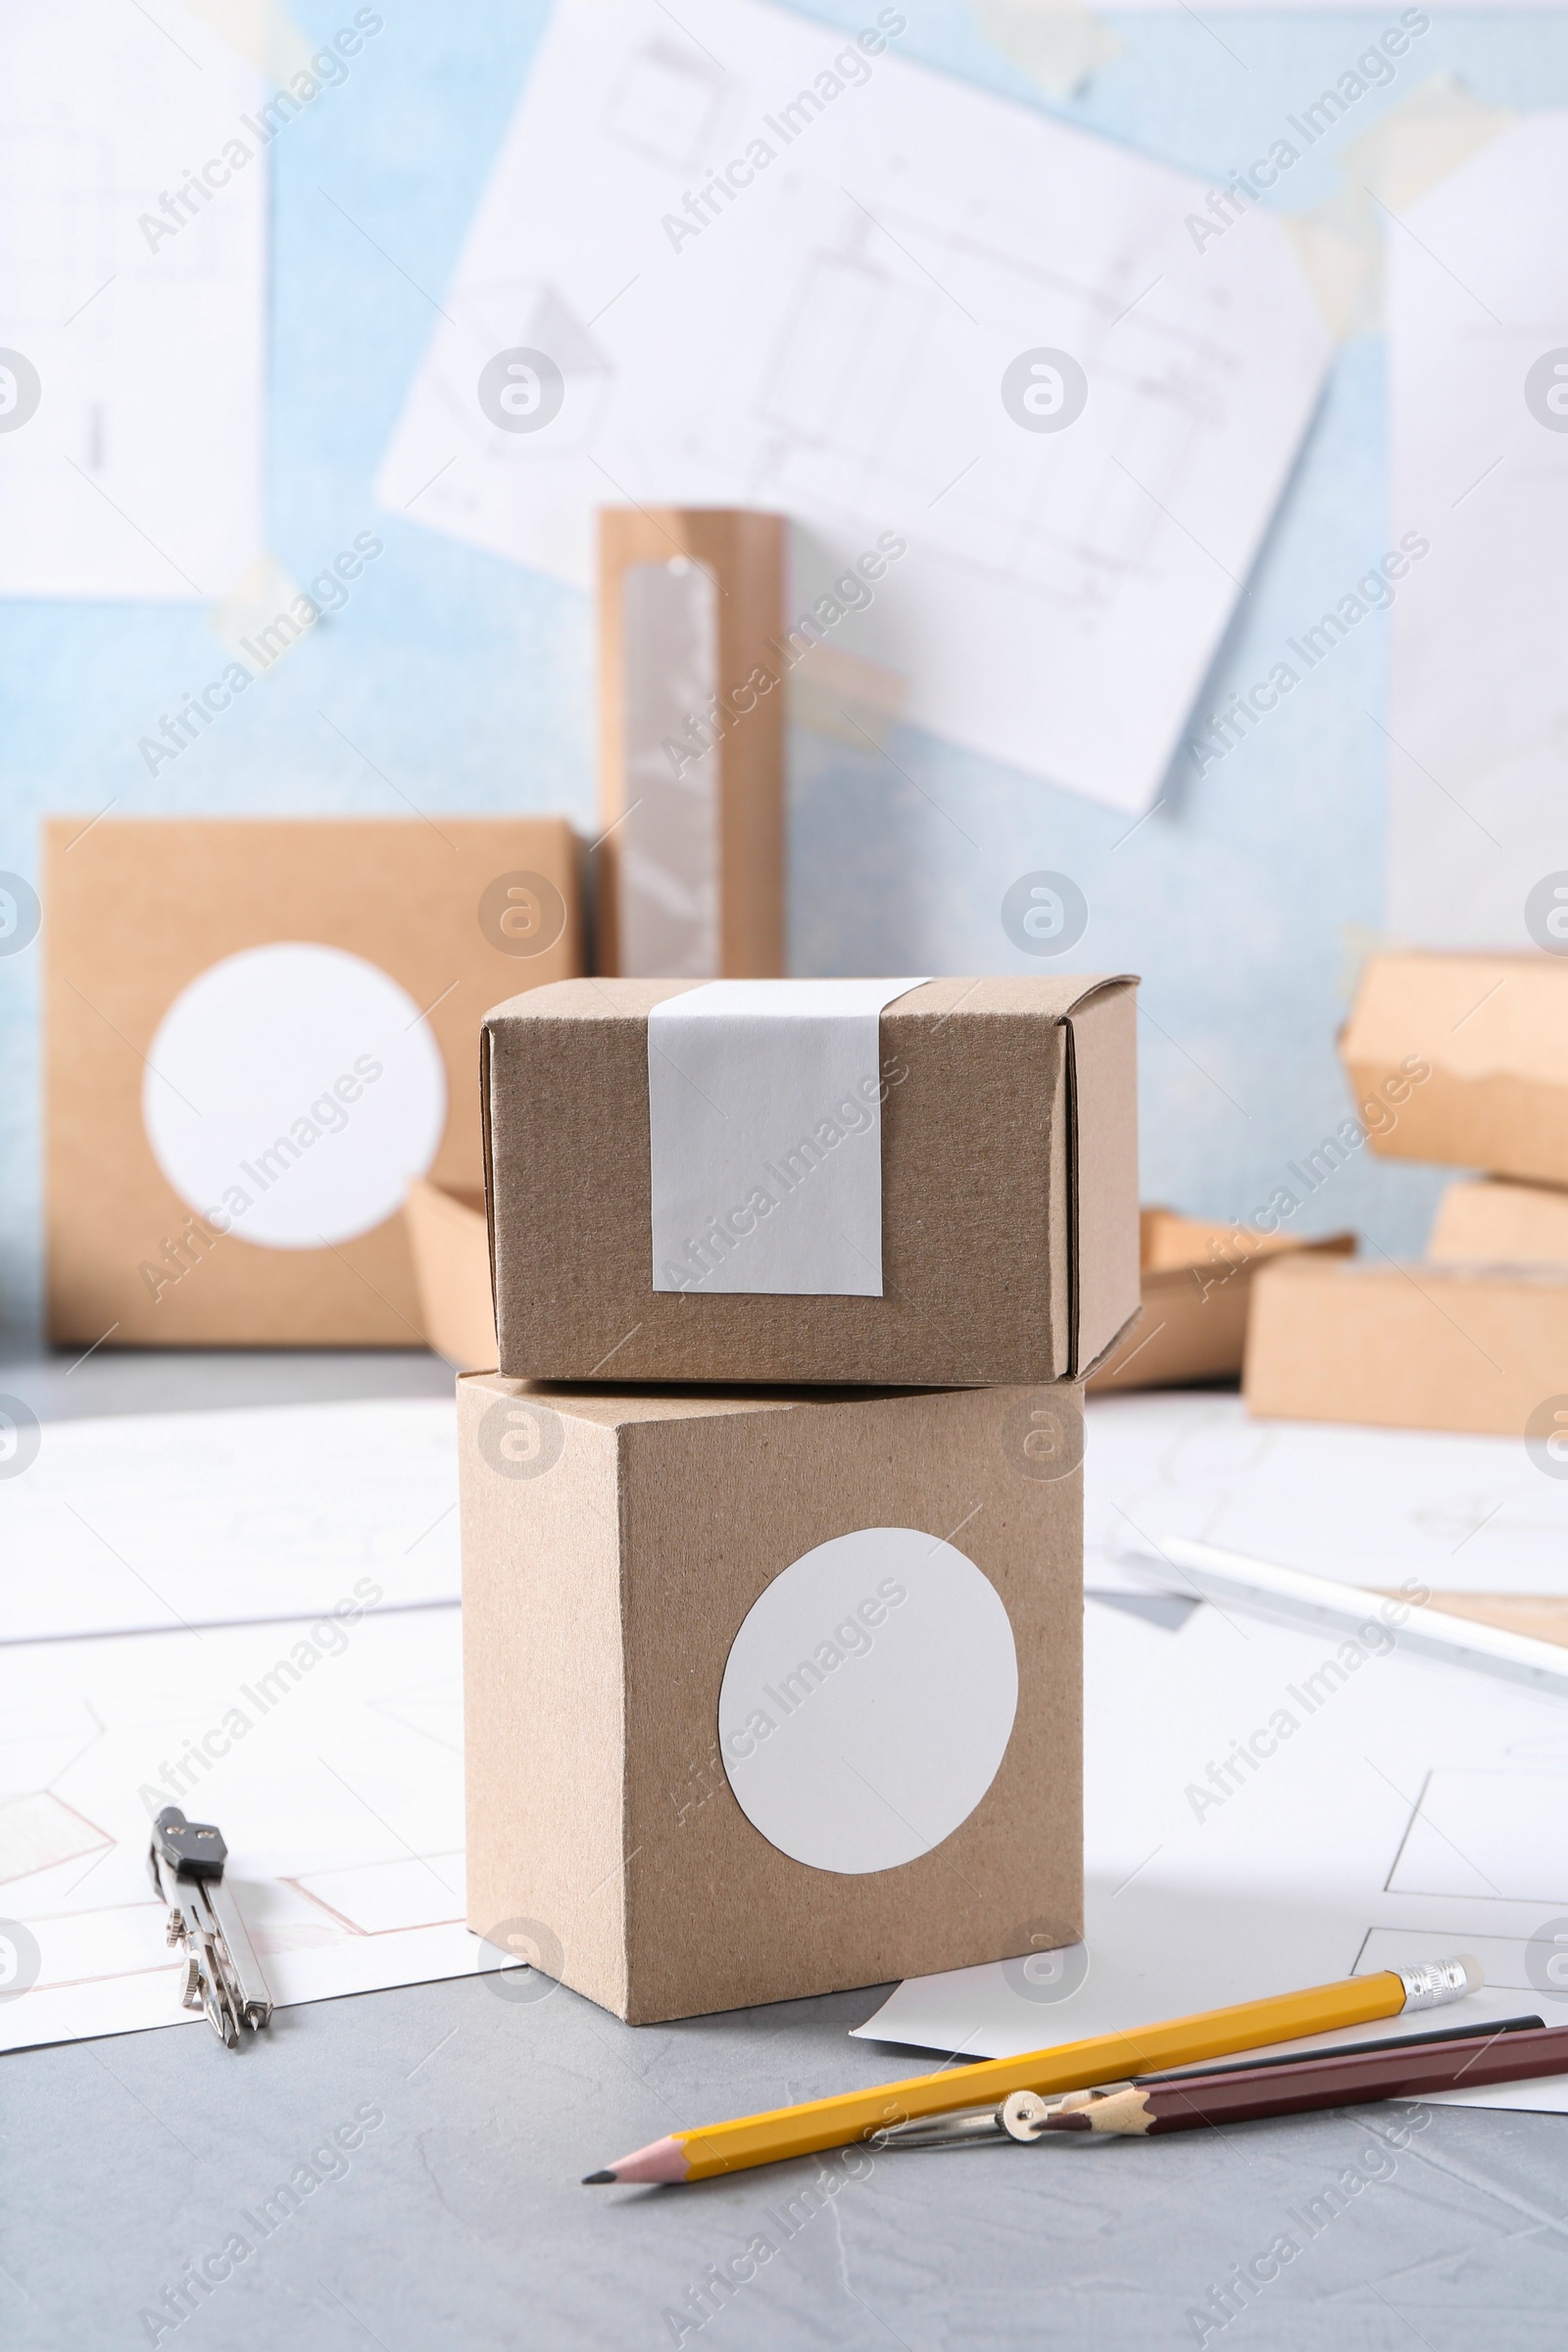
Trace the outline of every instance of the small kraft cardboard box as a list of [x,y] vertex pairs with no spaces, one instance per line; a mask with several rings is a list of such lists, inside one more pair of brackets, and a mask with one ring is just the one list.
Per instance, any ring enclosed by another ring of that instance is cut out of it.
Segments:
[[1427,1250],[1428,1263],[1485,1265],[1568,1264],[1568,1190],[1491,1178],[1449,1184],[1441,1197]]
[[1134,981],[1034,976],[960,981],[564,982],[496,1007],[485,1022],[481,1078],[500,1369],[520,1378],[937,1386],[1046,1382],[1084,1374],[1139,1309]]
[[1340,1047],[1357,1101],[1390,1104],[1390,1111],[1369,1121],[1369,1142],[1382,1154],[1568,1184],[1568,964],[1546,955],[1454,955],[1412,952],[1375,956],[1366,962]]
[[601,972],[630,976],[770,976],[783,972],[785,946],[785,679],[799,653],[783,617],[787,526],[781,514],[745,510],[611,508],[599,515],[600,779],[601,834],[597,847],[596,964]]
[[1254,1279],[1243,1385],[1250,1411],[1258,1416],[1507,1435],[1545,1448],[1544,1466],[1568,1463],[1568,1268],[1396,1264],[1302,1256],[1265,1268]]
[[1341,1255],[1354,1251],[1354,1235],[1344,1234],[1310,1242],[1280,1234],[1264,1236],[1241,1225],[1206,1222],[1155,1206],[1142,1211],[1140,1224],[1142,1316],[1086,1384],[1091,1393],[1197,1384],[1237,1377],[1243,1368],[1249,1305],[1254,1270],[1269,1259],[1306,1250]]
[[564,819],[58,819],[44,827],[46,1183],[49,1332],[57,1345],[421,1346],[425,1337],[402,1206],[415,1179],[476,1192],[483,1180],[477,1075],[481,1015],[500,995],[584,969],[576,842]]
[[638,1392],[536,1387],[478,1373],[458,1382],[463,1544],[468,1923],[485,1940],[634,2023],[650,2023],[1017,1956],[1020,2019],[1040,2016],[1028,1956],[1079,1940],[1082,1929],[1082,1406],[1076,1386],[906,1394]]

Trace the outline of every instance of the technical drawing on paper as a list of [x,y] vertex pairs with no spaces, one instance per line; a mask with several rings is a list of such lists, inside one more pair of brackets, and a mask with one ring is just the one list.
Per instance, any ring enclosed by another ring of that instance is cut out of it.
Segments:
[[[476,1947],[465,1927],[459,1613],[443,1603],[390,1615],[336,1615],[216,1629],[0,1645],[0,1939],[14,1984],[0,1986],[0,2048],[183,2023],[176,1987],[180,1962],[165,1945],[165,1912],[146,1872],[151,1816],[166,1802],[220,1824],[230,1848],[228,1883],[280,2005],[467,1972]],[[21,1964],[31,1944],[37,1972]]]
[[[1147,807],[1169,765],[1309,422],[1331,351],[1330,335],[1279,221],[1258,211],[1200,255],[1185,226],[1200,183],[1120,147],[910,64],[894,39],[870,59],[843,35],[754,0],[694,0],[677,26],[656,0],[563,0],[548,27],[377,480],[384,503],[423,523],[588,587],[594,508],[611,502],[782,508],[797,525],[796,612],[888,535],[901,549],[835,627],[835,650],[908,678],[906,715],[916,724],[1119,808]],[[496,433],[483,419],[476,386],[488,362],[521,340],[524,317],[573,359],[560,412],[537,428]],[[1006,390],[1009,369],[1054,352],[1087,387],[1058,427]]]

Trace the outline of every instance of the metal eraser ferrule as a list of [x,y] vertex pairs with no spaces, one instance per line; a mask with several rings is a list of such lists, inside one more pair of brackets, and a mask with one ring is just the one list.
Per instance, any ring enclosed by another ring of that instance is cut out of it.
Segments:
[[1395,1971],[1404,1986],[1406,2011],[1422,2010],[1447,2004],[1479,1988],[1484,1981],[1478,1963],[1467,1955]]

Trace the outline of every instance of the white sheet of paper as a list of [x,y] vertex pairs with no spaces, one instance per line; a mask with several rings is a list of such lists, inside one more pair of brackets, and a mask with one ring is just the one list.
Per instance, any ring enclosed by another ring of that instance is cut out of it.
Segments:
[[0,1647],[0,1933],[30,1973],[18,1926],[38,1949],[38,1977],[26,1989],[0,1996],[0,2049],[185,2023],[176,1992],[181,1960],[164,1944],[165,1908],[152,1891],[146,1861],[152,1816],[163,1802],[177,1802],[192,1820],[216,1819],[230,1848],[226,1876],[276,2003],[294,2003],[468,1972],[481,1948],[465,1927],[460,1618],[452,1606],[313,1628],[308,1621]]
[[[1086,1607],[1086,1770],[1087,1956],[1058,1975],[1007,1962],[906,1983],[858,2032],[972,2058],[1012,2053],[1418,1960],[1474,1950],[1486,1969],[1486,1989],[1409,2029],[1530,2014],[1568,2026],[1568,1974],[1560,1969],[1568,1929],[1568,1845],[1560,1833],[1568,1791],[1568,1708],[1442,1665],[1370,1652],[1348,1668],[1335,1640],[1195,1607],[1177,1631],[1152,1624],[1112,1602]],[[1466,2104],[1568,2111],[1568,2079],[1465,2092]],[[1371,2039],[1399,2028],[1386,2021],[1312,2040]]]
[[656,1291],[806,1296],[882,1296],[879,1012],[919,983],[918,979],[715,980],[656,1004],[648,1021],[653,1287]]
[[[593,510],[607,503],[740,505],[783,510],[798,525],[792,612],[808,612],[861,556],[906,548],[814,612],[831,644],[907,677],[906,717],[933,732],[1128,811],[1152,801],[1234,609],[1316,402],[1331,339],[1280,222],[1259,213],[1200,252],[1185,221],[1206,200],[1206,183],[904,60],[900,36],[869,60],[848,34],[750,0],[693,0],[676,21],[657,0],[564,0],[550,23],[378,480],[387,507],[584,588],[590,582]],[[480,374],[500,354],[542,351],[559,374],[560,400],[515,392],[516,414],[480,406]],[[1033,355],[1065,355],[1087,381],[1087,403],[1062,429],[1065,379],[1032,378]],[[703,221],[703,192],[718,170],[730,174]]]
[[[18,425],[14,368],[0,360],[0,595],[185,602],[220,597],[257,561],[262,545],[268,162],[261,135],[245,123],[272,93],[241,54],[178,0],[150,13],[114,0],[13,0],[0,15],[0,351],[19,353],[37,377],[37,408]],[[206,193],[180,196],[192,174],[211,170]]]
[[[1568,691],[1560,650],[1568,633],[1568,557],[1560,521],[1568,482],[1568,111],[1526,113],[1406,210],[1387,238],[1393,534],[1421,533],[1432,550],[1401,584],[1392,614],[1387,925],[1396,936],[1434,946],[1518,948],[1547,943],[1526,923],[1527,897],[1543,877],[1568,872],[1568,803],[1561,786]],[[1559,379],[1549,366],[1527,397],[1533,371],[1556,351],[1565,367]]]
[[[1186,1536],[1281,1565],[1377,1589],[1396,1589],[1414,1576],[1432,1591],[1549,1593],[1568,1592],[1568,1484],[1541,1474],[1516,1439],[1253,1420],[1236,1395],[1170,1391],[1089,1398],[1085,1468],[1087,1587],[1148,1593],[1151,1581],[1122,1567],[1117,1555],[1129,1546],[1150,1551],[1165,1534]],[[1173,1572],[1171,1592],[1187,1589]]]
[[36,1457],[22,1475],[0,1478],[0,1645],[93,1634],[174,1630],[331,1611],[364,1578],[380,1592],[372,1606],[392,1608],[458,1599],[460,1588],[454,1405],[443,1398],[409,1398],[63,1421],[44,1424]]

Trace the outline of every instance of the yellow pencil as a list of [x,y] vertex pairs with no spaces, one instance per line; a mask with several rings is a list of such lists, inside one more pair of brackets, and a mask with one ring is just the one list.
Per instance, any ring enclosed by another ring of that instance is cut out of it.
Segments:
[[1001,2101],[1016,2089],[1051,2094],[1204,2060],[1450,2002],[1480,1987],[1483,1973],[1474,1959],[1467,1956],[1340,1982],[1012,2057],[986,2061],[673,2134],[585,2177],[585,2184],[688,2182],[856,2142],[909,2119]]

